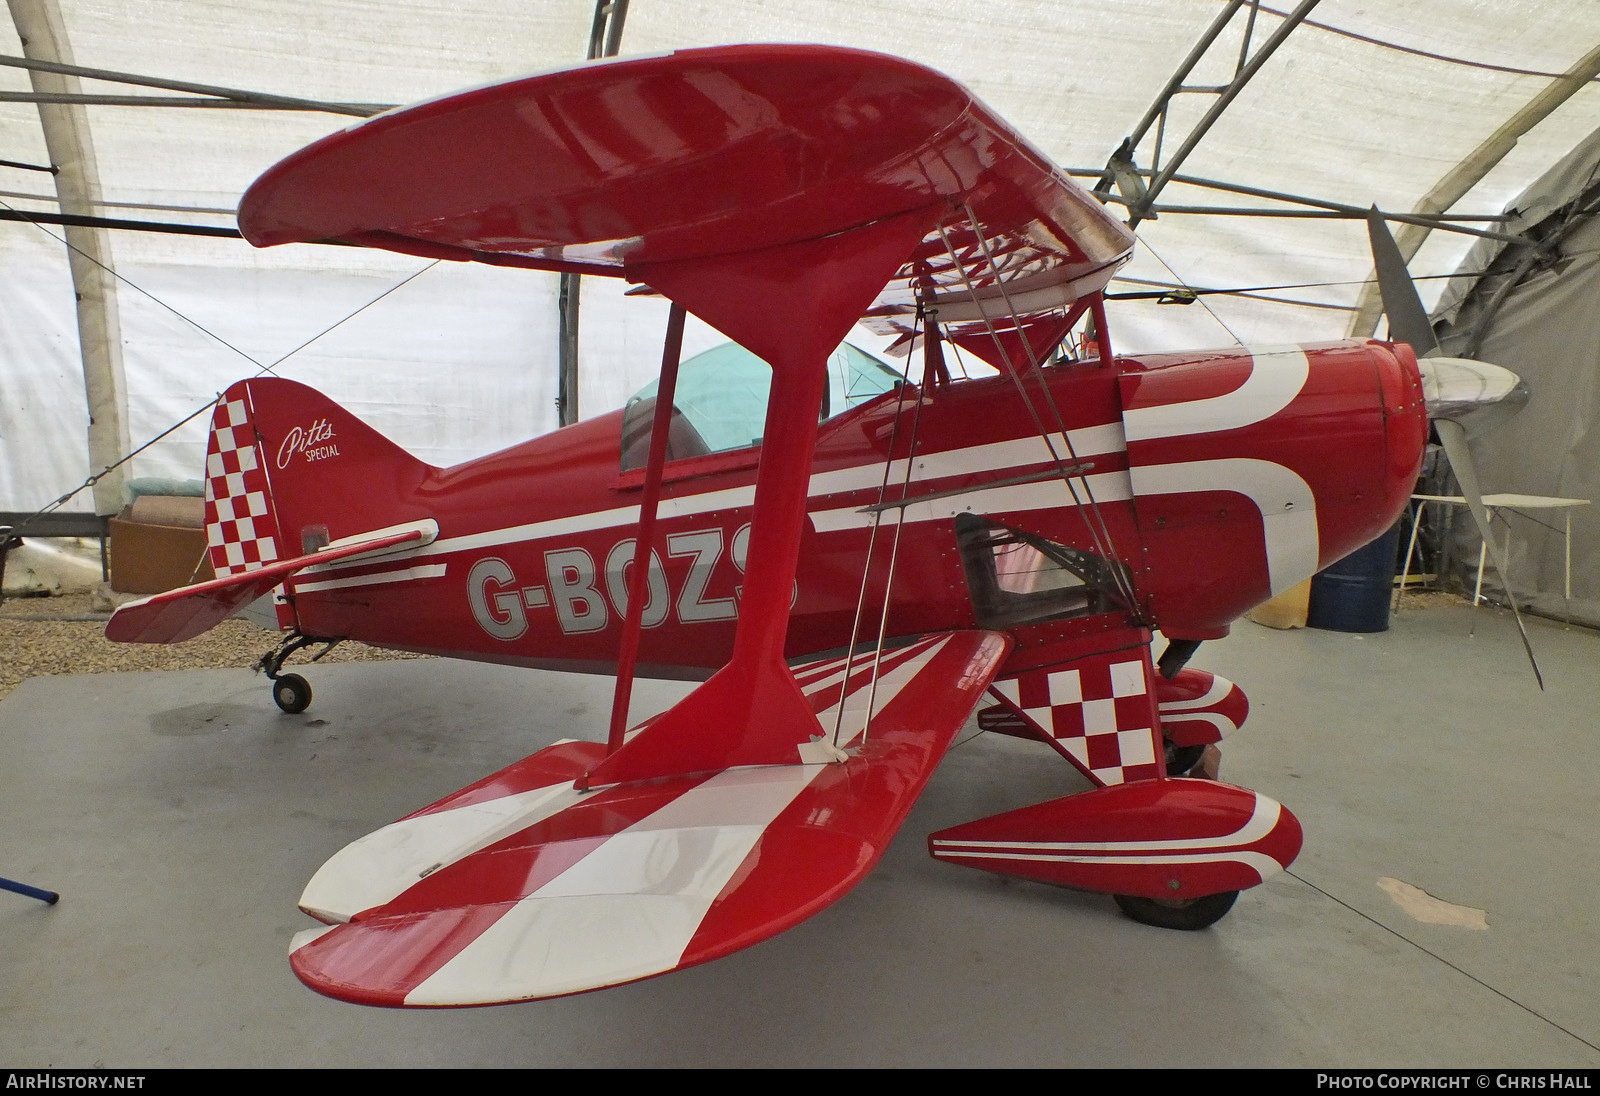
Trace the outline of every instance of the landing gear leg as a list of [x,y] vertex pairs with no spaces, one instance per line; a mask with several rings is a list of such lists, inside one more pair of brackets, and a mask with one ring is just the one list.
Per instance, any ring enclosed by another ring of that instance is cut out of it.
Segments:
[[262,657],[255,667],[259,671],[264,672],[273,683],[272,694],[275,703],[286,713],[295,714],[305,711],[311,703],[312,691],[308,682],[298,674],[281,674],[280,670],[288,657],[298,650],[321,643],[326,644],[325,648],[314,656],[312,661],[318,661],[343,640],[306,636],[296,632],[286,639],[278,648]]

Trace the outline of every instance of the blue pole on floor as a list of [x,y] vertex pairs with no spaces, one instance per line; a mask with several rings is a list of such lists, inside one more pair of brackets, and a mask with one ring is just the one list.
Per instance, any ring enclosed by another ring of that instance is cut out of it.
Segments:
[[7,890],[31,897],[52,905],[58,901],[59,893],[32,887],[0,876],[0,890]]

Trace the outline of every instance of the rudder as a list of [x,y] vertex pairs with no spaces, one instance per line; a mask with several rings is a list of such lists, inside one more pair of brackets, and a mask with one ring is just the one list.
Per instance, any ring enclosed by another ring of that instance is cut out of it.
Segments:
[[213,412],[206,459],[205,516],[209,559],[217,578],[260,568],[283,557],[279,549],[279,529],[257,433],[250,419],[248,382],[237,382],[226,391]]
[[296,556],[334,540],[432,516],[416,498],[416,488],[434,470],[373,430],[350,412],[308,386],[279,378],[257,378],[236,383],[225,392],[214,413],[207,457],[206,498],[207,537],[213,569],[219,577],[256,569],[278,559]]

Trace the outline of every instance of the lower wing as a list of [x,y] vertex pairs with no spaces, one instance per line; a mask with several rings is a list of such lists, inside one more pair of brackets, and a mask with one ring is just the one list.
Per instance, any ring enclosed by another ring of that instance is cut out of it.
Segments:
[[353,843],[331,859],[306,886],[301,908],[333,926],[305,931],[293,940],[290,959],[297,976],[319,992],[360,1003],[426,1007],[478,1005],[557,996],[633,981],[713,959],[759,942],[805,919],[841,897],[875,866],[957,731],[964,724],[1006,655],[1010,641],[996,632],[967,631],[936,634],[892,651],[809,662],[792,671],[819,719],[819,734],[838,745],[833,762],[742,767],[579,791],[574,784],[600,761],[606,746],[587,742],[557,743],[448,798]]

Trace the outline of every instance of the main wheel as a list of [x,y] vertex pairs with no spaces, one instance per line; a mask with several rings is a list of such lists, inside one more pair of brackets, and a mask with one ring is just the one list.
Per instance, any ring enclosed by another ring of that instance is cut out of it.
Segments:
[[1239,891],[1233,890],[1193,899],[1179,900],[1165,900],[1126,895],[1115,895],[1115,900],[1124,913],[1135,921],[1157,927],[1189,931],[1206,928],[1220,920],[1231,908],[1238,896]]
[[274,701],[284,712],[295,714],[305,711],[311,703],[312,693],[310,685],[302,676],[295,674],[285,674],[274,680],[272,691]]
[[1167,740],[1164,744],[1164,761],[1166,775],[1170,777],[1187,775],[1199,762],[1205,751],[1205,745],[1177,746]]

